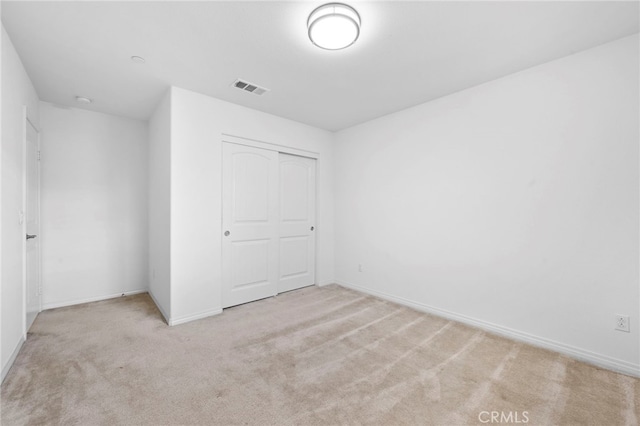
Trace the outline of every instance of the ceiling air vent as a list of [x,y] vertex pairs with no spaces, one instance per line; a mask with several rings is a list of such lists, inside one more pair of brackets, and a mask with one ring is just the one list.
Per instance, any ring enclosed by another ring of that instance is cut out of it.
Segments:
[[269,89],[261,87],[255,84],[243,80],[237,79],[232,85],[237,88],[257,95],[261,95],[269,91]]

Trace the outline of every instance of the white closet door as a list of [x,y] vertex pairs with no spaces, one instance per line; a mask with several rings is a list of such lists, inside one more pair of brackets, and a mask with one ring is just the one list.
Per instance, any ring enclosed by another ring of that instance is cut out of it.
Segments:
[[276,295],[278,279],[278,165],[278,152],[229,143],[223,143],[223,179],[222,200],[223,240],[222,249],[223,307],[228,307]]
[[280,206],[279,241],[279,268],[278,293],[311,285],[315,283],[315,205],[316,196],[315,187],[316,162],[314,159],[280,153]]

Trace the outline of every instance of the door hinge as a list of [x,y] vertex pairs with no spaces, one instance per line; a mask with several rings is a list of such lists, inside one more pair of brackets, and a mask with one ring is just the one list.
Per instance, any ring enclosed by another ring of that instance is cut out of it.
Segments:
[[41,153],[38,149],[37,154],[37,161],[40,161],[41,159]]

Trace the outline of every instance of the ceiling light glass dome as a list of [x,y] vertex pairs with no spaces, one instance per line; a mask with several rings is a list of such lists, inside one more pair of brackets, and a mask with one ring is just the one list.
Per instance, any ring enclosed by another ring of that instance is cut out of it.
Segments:
[[336,50],[343,49],[353,44],[359,36],[361,23],[359,14],[351,7],[345,4],[339,3],[329,3],[316,8],[310,15],[307,24],[309,37],[314,44],[321,48],[329,50]]

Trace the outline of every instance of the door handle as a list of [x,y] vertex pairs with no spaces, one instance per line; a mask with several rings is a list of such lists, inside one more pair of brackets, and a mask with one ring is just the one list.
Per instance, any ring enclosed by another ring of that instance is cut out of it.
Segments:
[[314,231],[315,227],[314,229],[314,226],[311,226],[310,230],[313,231]]
[[228,230],[224,232],[224,236],[229,236],[230,234],[230,233]]
[[27,240],[32,239],[37,237],[37,235],[26,234],[26,238]]

